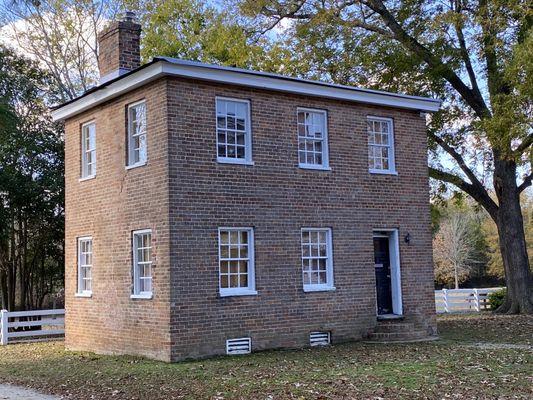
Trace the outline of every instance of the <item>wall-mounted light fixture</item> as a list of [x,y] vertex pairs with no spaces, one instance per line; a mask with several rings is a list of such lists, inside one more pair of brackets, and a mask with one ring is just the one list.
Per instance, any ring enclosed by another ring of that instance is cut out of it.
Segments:
[[407,233],[404,238],[405,244],[406,242],[409,246],[411,239],[410,233]]

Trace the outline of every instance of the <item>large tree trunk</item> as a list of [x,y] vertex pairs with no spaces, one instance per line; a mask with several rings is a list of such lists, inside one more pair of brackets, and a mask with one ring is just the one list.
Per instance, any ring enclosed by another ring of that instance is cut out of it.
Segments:
[[516,182],[516,165],[513,161],[505,160],[495,160],[494,185],[499,202],[499,206],[495,221],[498,228],[499,242],[505,273],[507,289],[507,295],[505,301],[496,312],[513,314],[520,313],[533,314],[533,277],[530,270],[525,237],[523,219],[520,205],[519,192]]

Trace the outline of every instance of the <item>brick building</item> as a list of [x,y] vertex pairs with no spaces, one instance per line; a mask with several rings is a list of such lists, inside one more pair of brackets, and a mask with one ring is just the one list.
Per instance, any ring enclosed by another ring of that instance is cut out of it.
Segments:
[[66,344],[69,349],[141,355],[171,362],[185,358],[363,339],[412,339],[436,335],[434,305],[425,114],[439,109],[438,100],[322,83],[245,70],[159,57],[140,67],[139,46],[140,27],[130,16],[109,26],[100,36],[101,85],[52,111],[54,119],[65,122],[66,190]]

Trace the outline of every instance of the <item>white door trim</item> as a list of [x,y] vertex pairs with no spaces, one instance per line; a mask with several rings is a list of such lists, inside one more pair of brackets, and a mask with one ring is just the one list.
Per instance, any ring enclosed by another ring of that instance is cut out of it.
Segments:
[[[400,261],[399,238],[399,231],[395,228],[382,228],[373,230],[373,237],[389,237],[389,253],[391,273],[391,287],[392,297],[393,313],[400,316],[403,315],[402,293],[401,288],[401,270]],[[386,232],[386,235],[382,234]]]

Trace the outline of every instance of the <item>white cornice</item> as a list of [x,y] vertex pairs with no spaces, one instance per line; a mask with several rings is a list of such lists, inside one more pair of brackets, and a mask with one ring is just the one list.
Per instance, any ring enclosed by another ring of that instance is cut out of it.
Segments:
[[175,76],[255,88],[334,99],[428,112],[436,112],[440,107],[440,101],[435,99],[403,95],[392,93],[368,90],[284,77],[270,74],[191,62],[168,59],[159,59],[149,65],[131,73],[124,77],[94,90],[94,91],[55,109],[52,113],[53,120],[64,120],[95,106],[163,76]]

